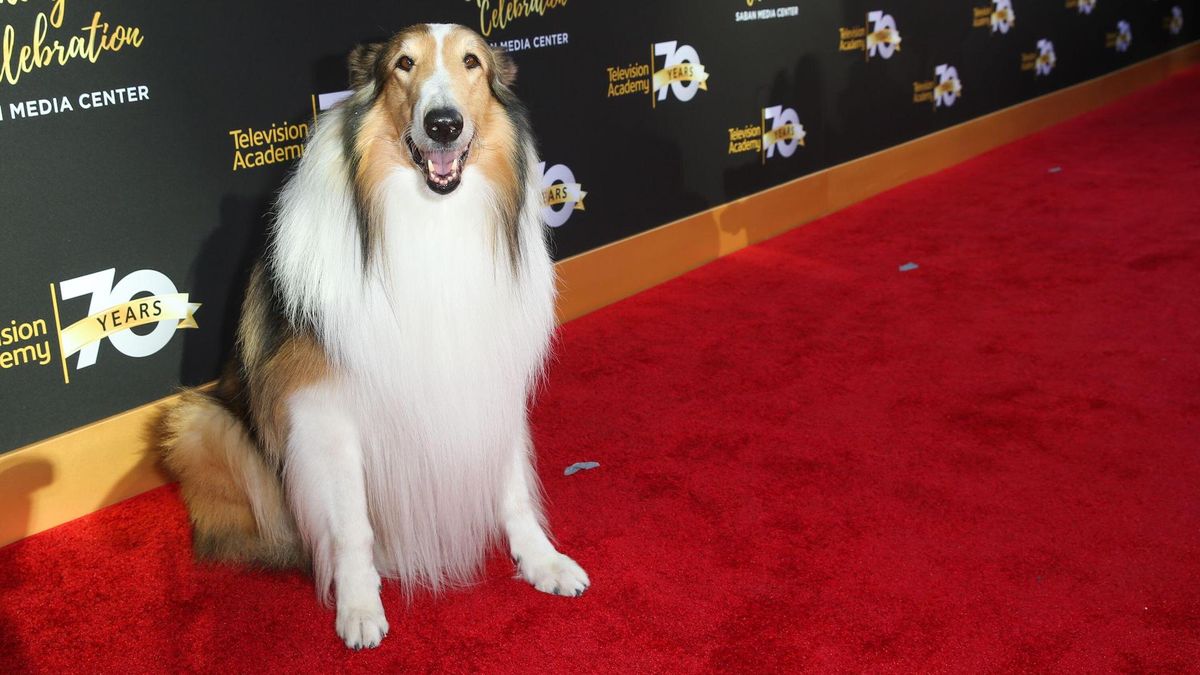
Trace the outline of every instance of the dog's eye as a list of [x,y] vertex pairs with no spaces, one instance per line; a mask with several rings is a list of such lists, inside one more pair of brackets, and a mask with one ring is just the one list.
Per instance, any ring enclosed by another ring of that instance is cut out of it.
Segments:
[[472,69],[477,68],[481,65],[478,57],[473,54],[467,54],[463,61],[467,69]]
[[404,71],[411,71],[415,64],[413,60],[406,55],[400,58],[397,64],[397,67]]

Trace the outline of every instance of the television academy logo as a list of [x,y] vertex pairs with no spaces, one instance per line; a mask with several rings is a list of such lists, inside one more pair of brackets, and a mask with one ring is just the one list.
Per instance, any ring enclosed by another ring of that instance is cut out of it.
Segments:
[[51,343],[49,337],[47,319],[36,318],[31,321],[19,321],[11,318],[7,326],[0,323],[0,370],[6,370],[32,363],[42,366],[50,364],[52,357]]
[[306,122],[294,123],[283,121],[271,123],[269,129],[249,127],[232,129],[227,132],[232,142],[233,154],[231,171],[235,172],[298,160],[303,154],[306,140],[309,134],[309,126]]
[[[194,315],[201,305],[190,301],[187,293],[180,293],[169,277],[153,269],[136,270],[114,283],[115,267],[59,282],[57,294],[52,283],[51,293],[63,367],[64,381],[70,383],[67,358],[77,353],[76,371],[94,365],[98,357],[100,345],[105,339],[119,352],[133,358],[147,357],[161,350],[170,340],[177,329],[198,328]],[[78,297],[90,297],[86,316],[64,327],[59,313],[59,301]],[[154,325],[145,335],[134,332],[133,328]]]
[[545,161],[538,164],[543,194],[542,218],[548,227],[557,228],[566,224],[573,212],[585,210],[584,199],[588,194],[577,181],[571,169],[563,164],[556,164],[548,168]]
[[1078,13],[1088,15],[1090,15],[1095,8],[1097,0],[1066,0],[1066,9],[1077,9]]
[[877,10],[867,13],[865,25],[839,28],[839,51],[864,51],[866,60],[876,57],[890,59],[896,51],[900,50],[901,38],[895,19],[892,15]]
[[1183,13],[1181,7],[1177,6],[1172,6],[1170,15],[1163,21],[1166,28],[1171,35],[1177,35],[1181,33],[1183,26]]
[[973,8],[972,23],[973,28],[990,27],[992,34],[999,33],[1006,34],[1015,23],[1015,13],[1012,7],[1011,0],[993,0],[990,6]]
[[1037,43],[1037,52],[1021,53],[1021,71],[1033,71],[1036,77],[1050,75],[1056,64],[1056,56],[1053,43],[1047,39],[1039,39]]
[[[310,132],[310,122],[292,122],[284,120],[271,123],[269,127],[246,126],[228,130],[233,150],[231,171],[236,172],[290,162],[300,159],[303,155]],[[353,93],[352,91],[336,91],[312,96],[310,101],[314,120],[319,112],[325,111]]]
[[1117,24],[1117,28],[1115,32],[1106,34],[1106,47],[1113,48],[1118,52],[1127,52],[1132,42],[1132,32],[1130,23],[1125,20],[1119,20]]
[[768,159],[775,158],[777,154],[783,158],[791,158],[799,147],[804,146],[807,133],[799,119],[798,113],[792,108],[787,108],[781,105],[774,105],[762,108],[759,122],[727,129],[728,137],[728,154],[732,155],[750,152],[756,152],[760,154],[761,163],[765,164]]
[[[290,162],[300,159],[303,155],[310,132],[310,122],[291,122],[285,121],[272,122],[269,127],[248,126],[231,129],[227,133],[232,143],[233,154],[231,171],[235,172]],[[352,94],[351,89],[312,95],[310,101],[313,117],[331,108]]]
[[[693,46],[672,41],[654,43],[650,47],[651,61],[647,63],[637,61],[622,65],[606,67],[607,79],[607,99],[637,94],[650,94],[652,107],[657,107],[657,102],[665,102],[669,93],[681,102],[687,102],[693,99],[699,90],[708,91],[709,72],[701,62],[699,54]],[[661,69],[657,64],[660,57],[664,60]]]
[[913,103],[919,103],[932,102],[934,108],[953,106],[962,93],[962,86],[956,67],[948,64],[942,64],[935,67],[935,80],[913,83]]

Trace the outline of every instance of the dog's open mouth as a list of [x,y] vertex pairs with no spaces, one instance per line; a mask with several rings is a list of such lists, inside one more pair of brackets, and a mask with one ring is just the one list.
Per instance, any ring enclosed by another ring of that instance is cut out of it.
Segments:
[[413,161],[424,173],[427,184],[431,190],[440,194],[448,194],[457,188],[461,180],[461,176],[471,148],[471,142],[468,142],[464,148],[456,150],[448,150],[438,149],[422,150],[410,139],[406,139],[408,148]]

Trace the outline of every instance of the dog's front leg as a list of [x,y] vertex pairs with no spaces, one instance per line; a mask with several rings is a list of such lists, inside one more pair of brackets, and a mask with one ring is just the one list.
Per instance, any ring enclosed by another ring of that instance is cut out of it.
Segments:
[[513,450],[501,506],[501,518],[509,544],[510,552],[522,578],[542,592],[574,597],[580,596],[591,585],[588,575],[575,561],[555,549],[542,526],[543,519],[535,485],[536,477],[532,468],[532,444],[526,431]]
[[361,443],[352,417],[341,409],[338,398],[321,386],[296,392],[289,400],[290,430],[285,468],[285,482],[298,526],[311,553],[318,592],[327,600],[331,583],[336,597],[336,631],[347,646],[354,649],[377,647],[387,633],[388,625],[380,598],[380,578],[373,560],[373,531],[369,520]]

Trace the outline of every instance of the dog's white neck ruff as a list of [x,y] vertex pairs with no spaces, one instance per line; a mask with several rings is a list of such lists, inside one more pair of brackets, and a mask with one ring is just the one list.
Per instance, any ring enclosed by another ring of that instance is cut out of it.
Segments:
[[[540,221],[538,185],[529,183],[519,227],[521,259],[512,265],[488,177],[472,166],[466,167],[460,187],[449,195],[435,195],[411,166],[397,166],[380,188],[380,244],[364,266],[356,209],[342,139],[345,105],[330,111],[319,121],[295,175],[282,192],[269,260],[290,319],[313,327],[333,366],[334,380],[320,385],[329,405],[349,411],[361,445],[378,568],[383,575],[435,587],[471,580],[483,562],[481,542],[489,542],[497,531],[496,509],[514,448],[525,442],[527,398],[542,368],[554,322],[554,276]],[[531,147],[524,148],[530,166],[537,165]]]

